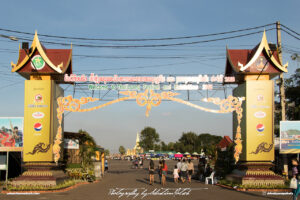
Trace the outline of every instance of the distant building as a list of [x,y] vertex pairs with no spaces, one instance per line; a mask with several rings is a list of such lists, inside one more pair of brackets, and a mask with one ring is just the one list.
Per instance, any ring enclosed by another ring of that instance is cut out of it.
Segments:
[[228,136],[224,136],[222,140],[221,140],[217,146],[217,147],[221,149],[221,151],[226,151],[228,146],[234,142],[230,139],[230,137]]
[[141,148],[139,144],[140,143],[140,139],[139,134],[138,132],[136,138],[136,143],[133,149],[127,149],[126,156],[135,156],[139,154],[139,153],[143,153],[143,149]]

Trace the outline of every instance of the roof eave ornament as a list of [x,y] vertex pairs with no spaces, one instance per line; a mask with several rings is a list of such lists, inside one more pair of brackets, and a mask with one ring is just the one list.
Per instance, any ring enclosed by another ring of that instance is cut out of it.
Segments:
[[242,63],[238,62],[238,66],[240,67],[240,72],[243,72],[253,64],[258,58],[264,49],[265,49],[266,52],[268,56],[276,67],[280,69],[281,71],[286,72],[287,72],[288,63],[287,63],[284,65],[283,66],[279,63],[278,62],[271,53],[271,52],[267,39],[265,30],[264,30],[262,39],[259,46],[251,60],[244,66]]
[[17,71],[26,64],[28,60],[30,60],[36,49],[38,50],[40,55],[47,64],[55,71],[62,74],[63,62],[62,62],[57,66],[54,65],[47,56],[38,38],[37,31],[35,31],[35,33],[34,38],[31,45],[31,49],[32,49],[30,53],[26,54],[25,58],[21,61],[18,65],[11,62],[12,70],[12,72],[16,72]]

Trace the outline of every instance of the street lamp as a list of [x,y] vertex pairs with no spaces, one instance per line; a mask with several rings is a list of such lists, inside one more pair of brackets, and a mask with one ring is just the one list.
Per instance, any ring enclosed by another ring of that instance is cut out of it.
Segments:
[[291,55],[291,59],[294,60],[299,60],[300,62],[300,56],[296,53],[295,53]]
[[18,41],[18,38],[13,36],[9,36],[1,34],[0,33],[0,37],[7,38],[14,41]]

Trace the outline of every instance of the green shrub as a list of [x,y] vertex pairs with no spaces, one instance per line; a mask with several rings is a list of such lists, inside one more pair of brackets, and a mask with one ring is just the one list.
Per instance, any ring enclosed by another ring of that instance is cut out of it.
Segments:
[[50,190],[54,190],[63,189],[74,185],[82,181],[76,180],[67,180],[62,183],[55,186],[49,185],[50,186],[40,185],[27,185],[13,186],[10,184],[8,184],[7,190],[10,191],[33,191]]
[[229,181],[225,179],[221,180],[218,180],[219,184],[224,185],[231,187],[239,188],[244,189],[289,189],[289,183],[287,183],[283,185],[263,185],[265,186],[259,185],[254,185],[246,184],[248,185],[237,184],[231,181]]
[[71,164],[67,164],[66,167],[67,168],[82,168],[81,164],[77,163],[69,163]]

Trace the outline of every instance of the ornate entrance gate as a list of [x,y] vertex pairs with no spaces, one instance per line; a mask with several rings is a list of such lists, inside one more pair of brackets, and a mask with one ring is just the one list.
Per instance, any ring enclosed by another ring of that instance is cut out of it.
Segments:
[[[17,64],[12,64],[12,72],[17,72],[28,80],[25,81],[24,134],[24,162],[58,162],[60,158],[61,145],[63,136],[63,115],[64,111],[75,112],[86,112],[102,108],[122,101],[135,100],[138,105],[146,107],[146,116],[148,116],[152,108],[160,105],[163,100],[177,102],[203,111],[215,113],[224,113],[235,112],[233,133],[235,145],[235,162],[245,163],[241,173],[235,174],[235,178],[245,184],[252,184],[252,180],[259,179],[259,184],[269,184],[271,180],[280,184],[284,183],[283,179],[279,178],[268,170],[269,164],[274,158],[273,131],[273,103],[274,85],[271,79],[279,74],[287,71],[287,65],[282,65],[278,58],[278,53],[276,49],[270,49],[265,33],[260,43],[254,49],[238,50],[227,49],[227,56],[225,76],[215,76],[209,77],[205,75],[166,77],[162,75],[154,76],[133,77],[119,76],[98,76],[92,73],[89,78],[84,75],[78,76],[72,73],[72,49],[45,49],[40,42],[36,33],[30,49],[25,45],[19,52],[19,58]],[[207,82],[234,83],[240,85],[233,91],[234,95],[222,100],[218,98],[204,98],[202,101],[220,106],[218,110],[206,108],[182,99],[178,98],[177,90],[208,90],[213,86]],[[84,108],[82,106],[99,100],[99,98],[87,97],[76,99],[71,96],[64,97],[63,92],[58,84],[72,82],[93,82],[87,86],[91,90],[110,90],[117,89],[122,96],[94,107]],[[264,177],[256,177],[257,173],[268,175],[268,180]],[[142,88],[139,83],[147,83]],[[230,77],[234,77],[232,82]]]

